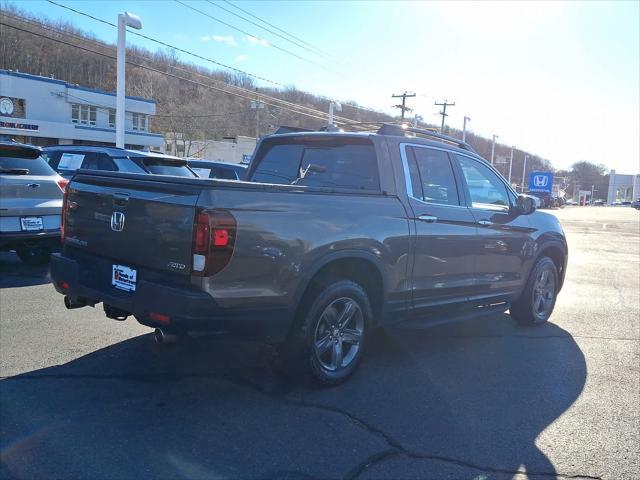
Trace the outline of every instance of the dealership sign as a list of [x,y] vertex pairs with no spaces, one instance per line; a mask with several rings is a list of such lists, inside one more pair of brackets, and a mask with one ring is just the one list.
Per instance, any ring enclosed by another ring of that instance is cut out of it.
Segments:
[[553,184],[553,173],[549,172],[532,172],[529,177],[529,191],[534,192],[542,192],[551,193]]
[[34,124],[30,124],[13,122],[0,121],[0,128],[7,128],[25,130],[35,131],[39,130],[39,126]]

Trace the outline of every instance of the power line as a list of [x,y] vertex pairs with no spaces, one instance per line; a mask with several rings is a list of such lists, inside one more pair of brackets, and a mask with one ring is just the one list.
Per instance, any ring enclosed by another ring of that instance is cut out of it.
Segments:
[[303,49],[315,55],[326,56],[322,53],[316,51],[300,43],[290,39],[283,35],[275,31],[261,25],[235,12],[216,3],[211,0],[205,0],[210,4],[255,26],[272,34],[281,38],[286,41]]
[[441,129],[441,133],[444,134],[445,117],[449,115],[446,112],[447,105],[448,106],[455,106],[455,102],[449,104],[447,100],[445,100],[444,103],[433,102],[435,106],[442,106],[443,110],[439,113],[442,117]]
[[[269,101],[278,103],[277,107],[283,105],[291,107],[296,110],[304,110],[314,114],[327,115],[322,111],[314,108],[301,105],[261,93],[254,92],[246,88],[228,84],[222,81],[213,79],[208,75],[199,72],[168,64],[167,67],[184,72],[190,75],[195,75],[206,78],[208,80],[220,84],[225,88],[230,89],[234,89],[250,96],[256,95],[259,101]],[[0,15],[40,28],[60,34],[69,36],[86,42],[90,40],[78,34],[57,29],[39,23],[5,14],[0,12]],[[344,122],[343,123],[357,124],[357,121],[344,117],[335,116],[333,117]],[[128,54],[144,61],[151,60],[134,52]],[[113,47],[99,43],[101,47],[112,49]],[[102,108],[111,108],[104,106]]]
[[[167,43],[152,37],[140,33],[134,30],[128,30],[128,33],[133,34],[145,39],[175,50],[212,63],[256,79],[276,85],[280,87],[286,87],[282,84],[274,81],[227,65],[176,46]],[[46,0],[50,3],[96,21],[117,28],[116,24],[82,11],[56,2],[52,0]],[[349,107],[364,111],[370,112],[379,115],[384,115],[384,113],[368,108],[362,106],[346,104]],[[89,41],[86,38],[77,36],[85,41]],[[40,23],[37,24],[43,28],[47,28]],[[194,74],[203,75],[196,72],[189,72]],[[345,117],[338,117],[334,117],[340,119],[345,119]],[[68,32],[56,31],[59,33],[66,33]],[[179,67],[172,66],[170,67],[180,69]],[[309,107],[297,106],[301,108],[307,108]],[[286,102],[283,99],[278,101]],[[311,109],[317,111],[319,110]]]
[[[256,100],[254,98],[207,84],[167,72],[145,65],[130,61],[126,61],[127,64],[190,83],[199,86],[248,100]],[[11,24],[0,22],[1,25],[59,43],[91,53],[99,55],[108,58],[116,61],[116,57],[59,39],[46,35],[26,30]],[[288,107],[266,102],[262,102],[268,105],[277,108],[288,110],[294,113],[325,121],[328,119],[325,113],[321,116],[312,114],[312,113],[301,111]],[[339,121],[339,124],[349,125],[349,122]]]
[[416,93],[410,94],[409,95],[406,91],[402,94],[394,94],[393,93],[392,98],[402,98],[402,104],[400,105],[394,105],[394,108],[399,108],[401,111],[401,121],[404,121],[405,117],[405,112],[407,111],[411,111],[412,109],[408,107],[407,108],[405,104],[406,102],[406,98],[409,98],[416,97]]
[[256,19],[272,28],[273,28],[294,39],[325,55],[328,55],[328,53],[296,36],[274,25],[259,17],[229,1],[230,0],[222,0],[226,3],[232,6],[236,9]]
[[[161,45],[189,55],[216,65],[243,75],[257,79],[280,87],[284,87],[284,85],[275,81],[266,78],[258,75],[252,74],[204,56],[186,50],[176,46],[138,32],[133,30],[128,29],[128,33],[132,34]],[[52,0],[47,0],[49,3],[73,12],[80,15],[87,17],[104,24],[117,28],[116,24],[97,17],[68,6],[58,3]]]
[[180,0],[173,0],[177,3],[180,4],[217,22],[248,36],[256,39],[262,42],[267,42],[267,45],[303,61],[307,62],[328,70],[325,66],[301,56],[286,49],[270,42],[268,40],[262,39],[258,36],[250,33],[240,28],[226,22],[215,17]]

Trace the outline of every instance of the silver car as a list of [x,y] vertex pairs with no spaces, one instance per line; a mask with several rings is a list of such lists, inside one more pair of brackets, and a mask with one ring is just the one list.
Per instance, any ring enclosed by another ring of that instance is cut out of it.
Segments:
[[58,248],[60,240],[61,214],[64,190],[68,181],[55,172],[42,157],[40,148],[13,142],[0,142],[0,250],[14,250],[23,262],[30,264],[47,263],[50,253]]

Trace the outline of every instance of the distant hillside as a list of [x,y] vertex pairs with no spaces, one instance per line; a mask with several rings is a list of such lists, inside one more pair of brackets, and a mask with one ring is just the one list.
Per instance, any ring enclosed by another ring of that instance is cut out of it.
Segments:
[[[257,128],[256,111],[251,109],[251,101],[259,92],[277,100],[262,100],[271,104],[260,110],[260,135],[271,133],[278,124],[315,129],[326,123],[326,114],[311,111],[328,112],[329,99],[299,90],[292,86],[278,88],[259,86],[250,76],[224,70],[214,70],[186,62],[173,49],[167,48],[153,52],[137,47],[128,47],[126,60],[139,65],[127,64],[127,95],[148,97],[157,101],[157,114],[150,124],[153,132],[182,134],[185,141],[185,152],[189,151],[189,141],[199,139],[218,139],[225,136],[240,135],[255,136]],[[71,24],[32,16],[9,4],[1,13],[0,20],[21,30],[0,25],[0,68],[16,70],[27,73],[48,76],[89,87],[115,91],[116,81],[115,46],[97,40],[89,33],[79,29]],[[381,113],[357,108],[355,102],[344,102],[342,111],[336,114],[358,122],[398,121],[394,117]],[[491,145],[489,140],[469,133],[467,139],[483,158],[490,158]],[[515,178],[521,175],[524,152],[517,150],[513,169]],[[548,168],[550,163],[530,153],[529,164],[532,168]],[[507,146],[497,145],[496,155],[504,157],[509,155]],[[287,106],[296,111],[285,110],[283,102],[291,102]],[[451,130],[450,134],[460,137],[462,132]],[[242,96],[235,96],[223,91],[232,91]],[[43,36],[37,36],[22,30],[38,33]],[[60,43],[45,37],[57,39]]]

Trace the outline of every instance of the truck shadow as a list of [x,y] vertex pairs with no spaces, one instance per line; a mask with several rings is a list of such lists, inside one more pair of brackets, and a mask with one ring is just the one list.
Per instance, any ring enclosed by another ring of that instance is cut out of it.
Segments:
[[51,282],[48,263],[47,265],[30,266],[25,264],[19,259],[15,253],[11,252],[0,252],[0,288],[6,288],[32,286],[45,284]]
[[534,329],[516,328],[506,314],[495,318],[423,331],[380,331],[370,339],[368,357],[351,381],[337,388],[321,389],[289,380],[275,369],[273,350],[265,345],[204,340],[188,341],[169,348],[157,347],[148,334],[116,344],[63,364],[0,380],[0,477],[19,478],[403,478],[513,478],[514,472],[524,468],[531,478],[553,478],[558,472],[535,443],[541,432],[563,414],[579,396],[587,377],[584,356],[570,334],[553,324]]

